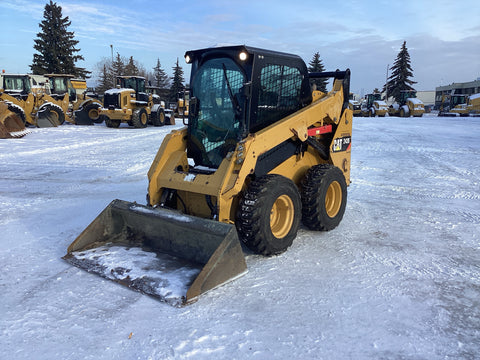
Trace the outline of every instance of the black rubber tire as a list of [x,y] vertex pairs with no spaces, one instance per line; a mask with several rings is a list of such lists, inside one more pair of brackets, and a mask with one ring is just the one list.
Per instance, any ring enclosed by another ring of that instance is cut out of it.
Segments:
[[320,164],[310,168],[302,182],[302,221],[310,230],[321,230],[326,231],[331,230],[338,226],[343,217],[345,211],[347,200],[347,187],[344,175],[339,168],[329,164]]
[[119,120],[113,120],[107,117],[105,119],[105,125],[110,128],[118,128],[120,125],[121,121]]
[[104,120],[103,119],[100,115],[99,110],[101,107],[101,105],[97,103],[88,103],[83,109],[87,115],[89,119],[98,124],[102,122]]
[[[46,103],[39,107],[40,108],[38,112],[41,116],[45,116],[50,122],[55,123],[55,126],[59,126],[65,123],[65,114],[61,107],[55,104],[51,103]],[[46,107],[44,106],[49,106],[48,112],[42,112],[42,107]]]
[[23,123],[24,126],[27,126],[26,117],[24,110],[18,106],[16,106],[12,104],[8,104],[8,110],[9,110],[14,113],[20,118]]
[[[236,227],[240,240],[249,248],[256,253],[267,256],[279,254],[283,252],[291,245],[297,234],[301,217],[301,197],[296,185],[288,178],[278,175],[270,174],[257,179],[251,182],[239,202],[236,217]],[[285,214],[289,220],[282,221],[286,219],[280,214]],[[273,233],[281,234],[284,236],[278,237]],[[281,205],[285,210],[282,210]]]
[[136,128],[143,128],[147,127],[148,120],[148,116],[146,110],[143,108],[138,108],[134,110],[133,109],[132,117],[132,121],[131,119],[132,125]]
[[158,110],[154,112],[151,113],[153,127],[154,126],[158,127],[166,125],[165,124],[165,114],[163,109],[162,108],[158,108]]

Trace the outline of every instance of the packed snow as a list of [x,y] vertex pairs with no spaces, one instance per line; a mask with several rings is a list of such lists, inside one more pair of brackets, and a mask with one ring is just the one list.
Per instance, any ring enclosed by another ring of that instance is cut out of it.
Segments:
[[352,142],[352,169],[346,213],[339,227],[329,232],[314,232],[302,227],[291,248],[281,255],[267,258],[245,251],[249,273],[200,297],[194,304],[178,308],[71,265],[63,259],[68,246],[109,203],[116,198],[144,204],[147,185],[146,174],[164,135],[182,125],[160,127],[111,129],[102,125],[86,126],[64,125],[57,128],[32,129],[23,139],[0,139],[0,359],[27,359],[377,359],[476,359],[480,351],[480,118],[457,117],[448,119],[428,114],[421,118],[354,118]]

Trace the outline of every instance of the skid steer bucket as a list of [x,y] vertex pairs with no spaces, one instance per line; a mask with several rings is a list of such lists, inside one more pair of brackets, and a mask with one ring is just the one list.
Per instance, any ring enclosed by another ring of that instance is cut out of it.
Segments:
[[142,292],[153,296],[174,306],[179,306],[193,301],[200,295],[246,273],[247,269],[241,245],[239,241],[235,226],[219,222],[186,215],[166,209],[157,209],[115,199],[103,211],[77,238],[69,247],[64,259],[74,265]]

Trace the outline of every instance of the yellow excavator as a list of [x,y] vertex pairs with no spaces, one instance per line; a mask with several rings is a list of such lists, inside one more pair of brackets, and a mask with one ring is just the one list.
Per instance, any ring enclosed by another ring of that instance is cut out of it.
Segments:
[[[64,259],[75,265],[177,306],[194,301],[202,294],[242,275],[247,271],[242,244],[255,253],[269,256],[282,253],[293,243],[301,222],[310,229],[327,231],[335,228],[343,218],[350,179],[352,112],[349,108],[350,70],[316,73],[309,73],[303,60],[295,55],[241,45],[188,51],[185,55],[186,62],[191,65],[190,95],[188,126],[166,135],[148,172],[149,185],[146,205],[117,200],[112,201],[102,212],[69,246]],[[310,88],[310,78],[333,78],[333,88],[327,94]]]

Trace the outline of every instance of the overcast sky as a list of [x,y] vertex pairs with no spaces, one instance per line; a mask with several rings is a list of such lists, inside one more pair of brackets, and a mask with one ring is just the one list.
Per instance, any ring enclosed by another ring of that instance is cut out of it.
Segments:
[[[158,58],[169,76],[178,56],[188,82],[189,66],[183,60],[184,51],[222,44],[241,44],[298,54],[308,63],[317,50],[327,70],[351,68],[352,73],[351,90],[359,94],[371,92],[375,88],[381,89],[385,83],[388,65],[392,65],[404,40],[410,53],[416,90],[434,90],[436,86],[459,82],[472,81],[480,77],[480,4],[479,0],[443,1],[404,0],[400,1],[357,1],[349,0],[337,1],[307,0],[295,1],[273,0],[240,1],[218,0],[191,1],[119,0],[89,1],[60,0],[56,2],[62,9],[63,16],[68,16],[71,21],[70,31],[74,31],[80,53],[86,59],[76,64],[91,71],[104,58],[111,58],[111,44],[114,52],[126,57],[132,56],[148,70],[154,67]],[[0,41],[0,68],[9,73],[29,73],[34,51],[33,46],[47,0],[0,0],[0,19],[2,34]]]

